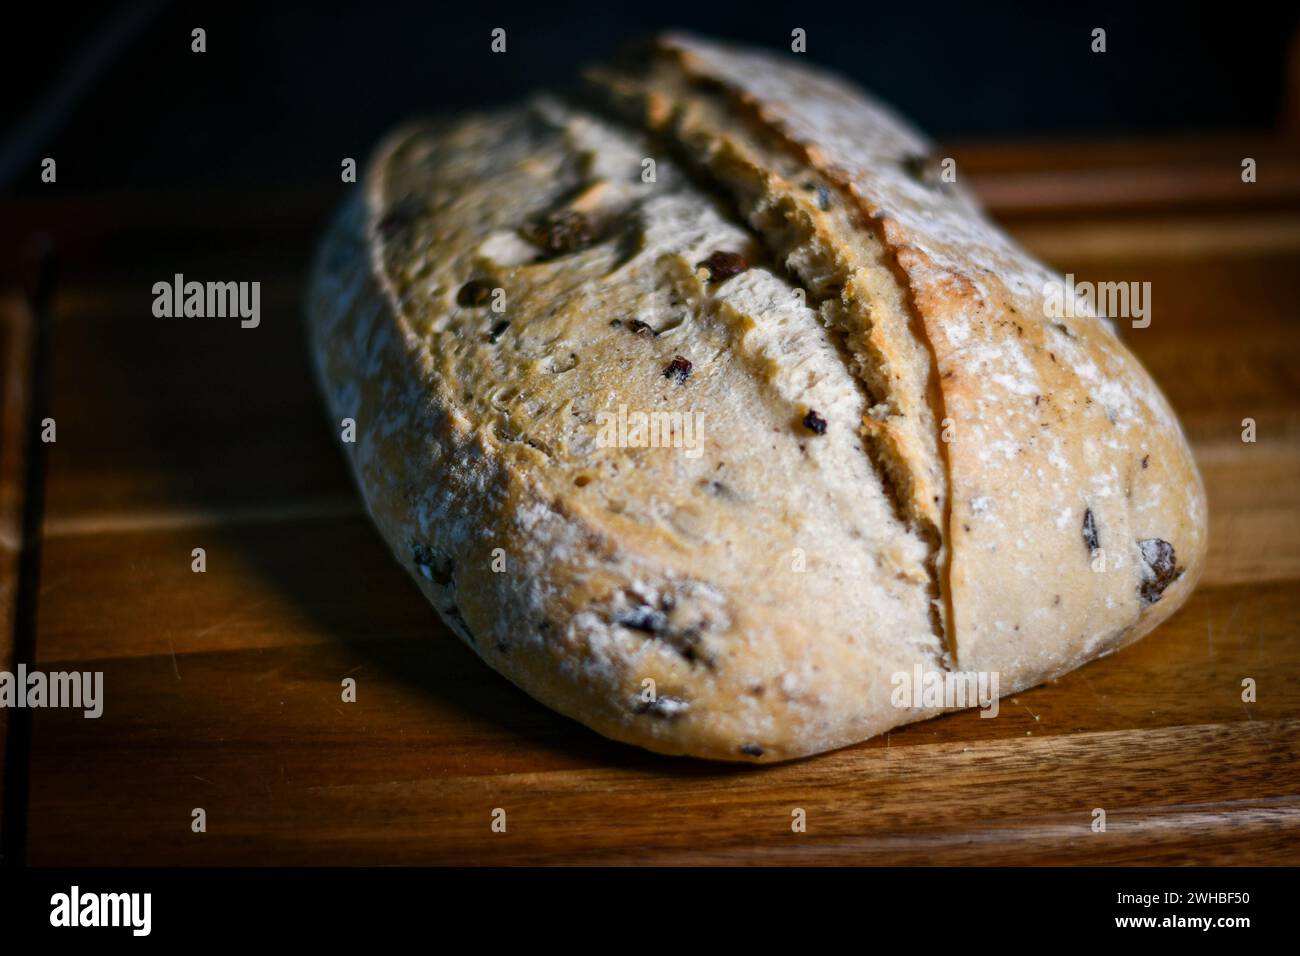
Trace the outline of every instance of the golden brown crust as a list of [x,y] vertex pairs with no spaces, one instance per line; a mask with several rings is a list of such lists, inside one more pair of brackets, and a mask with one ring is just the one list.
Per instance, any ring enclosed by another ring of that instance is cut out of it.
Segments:
[[[1176,423],[1149,379],[1100,319],[1046,321],[1034,283],[1050,275],[984,222],[965,195],[908,181],[899,160],[924,142],[860,95],[785,63],[682,38],[666,38],[653,65],[597,81],[637,109],[638,123],[672,143],[667,153],[631,127],[561,100],[393,135],[369,166],[364,194],[346,206],[322,250],[310,297],[314,353],[332,413],[357,420],[357,443],[346,446],[376,524],[446,620],[487,662],[540,700],[609,736],[665,752],[738,760],[780,760],[840,746],[939,711],[896,702],[894,675],[956,667],[1000,671],[1002,694],[1036,683],[1144,633],[1189,594],[1204,555],[1204,495]],[[649,445],[610,425],[622,413],[699,425],[677,448]],[[1092,572],[1083,515],[1118,567]],[[1171,543],[1182,575],[1169,584],[1168,553],[1152,541]],[[644,182],[645,159],[655,159],[657,178]],[[945,417],[957,439],[939,440]]]
[[[878,232],[900,269],[935,363],[943,413],[954,437],[945,444],[949,483],[948,580],[958,667],[999,672],[1011,687],[1031,686],[1145,634],[1187,597],[1199,576],[1207,544],[1204,494],[1191,455],[1167,402],[1103,319],[1048,316],[1046,287],[1061,281],[984,221],[968,197],[923,175],[931,147],[885,112],[829,78],[686,37],[666,37],[660,45],[688,75],[720,84],[754,117],[847,193]],[[1148,559],[1168,546],[1175,556],[1174,581]]]

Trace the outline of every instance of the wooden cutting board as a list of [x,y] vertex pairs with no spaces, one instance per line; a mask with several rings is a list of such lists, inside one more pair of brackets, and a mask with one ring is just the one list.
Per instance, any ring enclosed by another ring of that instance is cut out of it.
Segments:
[[[762,769],[663,758],[603,739],[534,702],[483,665],[447,633],[363,516],[311,382],[299,314],[311,245],[346,185],[88,198],[62,182],[47,200],[5,203],[4,259],[30,278],[33,235],[48,234],[58,267],[49,307],[2,294],[4,391],[0,454],[0,570],[5,658],[31,650],[39,669],[103,671],[106,703],[98,721],[67,711],[7,712],[5,850],[34,864],[139,863],[1300,863],[1300,167],[1293,144],[1257,139],[971,147],[952,154],[995,213],[1031,249],[1080,280],[1151,282],[1153,323],[1124,336],[1169,395],[1192,441],[1208,488],[1212,528],[1208,571],[1188,606],[1139,645],[1003,702],[999,719],[956,713],[824,756]],[[242,331],[234,320],[153,318],[151,285],[181,272],[189,278],[262,281],[262,326]],[[47,415],[56,421],[56,443],[31,444],[30,429]],[[1239,181],[1244,156],[1258,159],[1259,182]],[[206,573],[191,571],[193,548],[206,550]],[[355,704],[340,699],[345,677],[357,681]],[[206,811],[206,833],[192,830],[194,809]],[[806,833],[792,832],[794,810],[806,812]],[[1255,420],[1256,442],[1241,440],[1246,418]],[[1256,701],[1242,700],[1245,678],[1256,682]],[[505,833],[492,830],[496,809],[505,810]]]

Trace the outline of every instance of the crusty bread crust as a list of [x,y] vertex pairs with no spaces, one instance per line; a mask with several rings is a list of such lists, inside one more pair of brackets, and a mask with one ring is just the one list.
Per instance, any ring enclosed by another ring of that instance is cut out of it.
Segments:
[[[323,245],[309,296],[313,351],[332,414],[357,421],[357,442],[345,446],[375,523],[446,620],[488,663],[538,699],[609,736],[664,752],[734,760],[780,760],[841,746],[940,711],[897,703],[893,676],[903,671],[998,671],[1003,695],[1044,681],[1145,634],[1188,597],[1206,549],[1204,492],[1182,434],[1164,399],[1103,318],[1048,318],[1043,287],[1057,278],[989,224],[962,190],[925,175],[926,141],[860,93],[786,60],[673,35],[647,61],[592,76],[619,120],[589,106],[544,97],[516,110],[403,130],[386,140]],[[647,447],[600,438],[617,410],[699,420],[693,447]],[[643,159],[656,160],[655,181],[642,181]]]

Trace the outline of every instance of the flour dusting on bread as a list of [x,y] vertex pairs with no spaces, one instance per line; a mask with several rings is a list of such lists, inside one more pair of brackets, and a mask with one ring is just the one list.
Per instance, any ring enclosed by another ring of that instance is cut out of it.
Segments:
[[517,108],[404,128],[386,140],[321,248],[309,308],[316,366],[333,416],[356,419],[357,442],[345,446],[378,529],[451,628],[490,665],[540,700],[607,735],[663,752],[744,761],[777,761],[845,745],[937,712],[890,699],[899,672],[999,671],[1002,694],[1031,686],[1141,636],[1187,598],[1203,563],[1205,516],[1201,485],[1172,411],[1103,317],[1047,318],[1043,288],[1057,277],[990,224],[962,188],[934,180],[925,139],[856,90],[781,58],[671,35],[646,56],[592,72],[593,96],[540,96]]

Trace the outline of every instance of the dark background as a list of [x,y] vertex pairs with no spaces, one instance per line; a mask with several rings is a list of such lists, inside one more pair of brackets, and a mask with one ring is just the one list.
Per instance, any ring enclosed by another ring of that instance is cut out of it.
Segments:
[[[672,25],[787,50],[792,27],[808,30],[808,59],[855,78],[940,140],[1150,134],[1256,129],[1276,126],[1282,107],[1286,54],[1299,16],[1294,5],[1045,4],[1036,8],[983,4],[683,3],[647,0],[632,3],[206,4],[139,2],[5,11],[0,69],[5,92],[0,114],[0,191],[22,195],[38,190],[39,157],[55,155],[62,187],[77,191],[242,181],[280,182],[319,176],[337,179],[340,156],[362,157],[386,128],[413,114],[503,102],[531,90],[571,82],[582,64],[600,59],[629,39]],[[507,28],[508,53],[489,52],[489,30]],[[190,53],[190,29],[207,29],[208,53]],[[1108,53],[1090,53],[1091,29],[1107,28]]]

